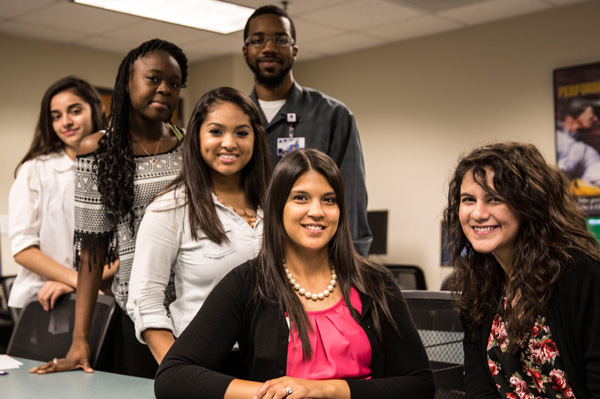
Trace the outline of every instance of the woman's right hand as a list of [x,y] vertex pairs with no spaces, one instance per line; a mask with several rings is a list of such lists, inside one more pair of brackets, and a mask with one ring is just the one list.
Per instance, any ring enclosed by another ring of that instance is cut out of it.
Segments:
[[29,370],[30,373],[45,374],[58,372],[69,371],[80,368],[87,373],[91,373],[94,371],[90,365],[89,361],[90,355],[90,350],[89,345],[86,341],[80,342],[73,341],[73,342],[65,358],[52,360],[43,365],[35,367]]
[[74,292],[75,288],[61,282],[55,281],[47,281],[38,292],[37,294],[39,302],[45,311],[48,311],[53,309],[56,302],[61,296]]

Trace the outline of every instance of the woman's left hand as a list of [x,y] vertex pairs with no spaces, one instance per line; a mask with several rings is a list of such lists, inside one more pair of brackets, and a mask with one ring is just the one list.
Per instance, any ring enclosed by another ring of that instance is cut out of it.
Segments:
[[311,380],[296,378],[285,376],[265,382],[255,394],[254,399],[280,399],[325,398],[340,398],[349,397],[350,392],[347,383],[342,380]]
[[[311,386],[314,381],[284,376],[276,379],[266,381],[256,393],[253,399],[280,399],[284,398],[295,399],[306,398],[310,397],[317,398],[322,396],[311,394],[308,393],[312,391]],[[290,388],[291,392],[289,395],[286,388]]]

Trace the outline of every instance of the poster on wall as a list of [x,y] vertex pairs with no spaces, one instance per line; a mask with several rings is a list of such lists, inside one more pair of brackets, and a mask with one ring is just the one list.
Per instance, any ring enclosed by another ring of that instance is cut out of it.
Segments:
[[554,90],[556,133],[557,165],[571,178],[571,189],[588,215],[600,216],[600,125],[599,121],[600,111],[600,63],[591,64],[554,70]]
[[587,216],[588,226],[600,242],[600,121],[600,63],[589,64],[554,70],[554,101],[555,109],[557,164],[569,177],[571,181],[571,189]]

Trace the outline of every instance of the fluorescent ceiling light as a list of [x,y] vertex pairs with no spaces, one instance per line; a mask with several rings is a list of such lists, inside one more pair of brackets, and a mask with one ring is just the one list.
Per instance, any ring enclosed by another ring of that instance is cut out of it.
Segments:
[[72,0],[76,3],[143,17],[204,30],[212,31],[224,34],[235,32],[243,29],[248,18],[254,11],[254,9],[214,0],[95,0]]

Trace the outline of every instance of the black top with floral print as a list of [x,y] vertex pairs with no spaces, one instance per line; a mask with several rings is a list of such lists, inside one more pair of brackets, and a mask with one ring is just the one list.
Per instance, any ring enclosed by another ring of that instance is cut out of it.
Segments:
[[509,355],[506,351],[509,342],[504,321],[505,316],[506,298],[502,309],[494,318],[487,346],[487,355],[489,368],[501,397],[509,399],[538,399],[547,398],[552,399],[575,398],[567,379],[562,362],[545,317],[538,316],[529,340],[523,343],[515,356]]

